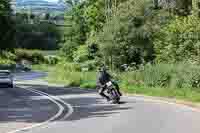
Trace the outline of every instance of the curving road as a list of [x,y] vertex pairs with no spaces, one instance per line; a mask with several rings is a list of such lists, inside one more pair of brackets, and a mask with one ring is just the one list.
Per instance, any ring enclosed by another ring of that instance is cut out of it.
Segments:
[[[156,101],[142,97],[123,97],[122,99],[123,103],[119,105],[114,105],[108,104],[93,90],[82,90],[75,88],[68,88],[56,85],[50,85],[41,80],[35,80],[36,78],[45,76],[45,74],[33,72],[29,73],[16,75],[16,79],[17,87],[9,91],[9,89],[0,89],[0,133],[68,133],[123,133],[121,132],[130,133],[200,133],[200,112],[189,107],[173,104],[165,103],[161,101]],[[6,100],[8,103],[1,102]],[[21,131],[20,129],[27,129]],[[11,126],[4,126],[9,125]]]

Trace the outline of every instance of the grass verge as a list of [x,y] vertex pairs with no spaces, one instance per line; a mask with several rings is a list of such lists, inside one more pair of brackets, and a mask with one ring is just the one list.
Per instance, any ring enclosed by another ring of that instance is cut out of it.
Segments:
[[[126,84],[127,83],[122,81],[119,84],[122,91],[122,92],[130,94],[137,94],[151,96],[161,97],[170,98],[188,101],[193,102],[200,102],[200,92],[198,89],[192,88],[174,88],[156,87],[150,87],[142,85]],[[93,77],[89,75],[92,73],[87,73],[84,77],[82,73],[79,80],[73,78],[69,79],[62,79],[50,77],[48,77],[48,81],[52,83],[59,83],[64,84],[67,86],[74,86],[82,88],[95,88],[96,84],[95,79],[91,80],[89,80],[88,77]],[[78,75],[81,73],[75,73]],[[75,76],[76,78],[78,77],[76,76]]]
[[175,99],[179,100],[183,100],[197,103],[200,102],[200,92],[196,90],[189,88],[180,88],[182,89],[176,88],[170,88],[154,87],[139,86],[131,85],[122,87],[124,85],[121,85],[123,91],[124,92],[130,94],[138,94],[142,95],[151,96],[162,97]]
[[[151,67],[151,68],[141,72],[141,73],[137,71],[137,72],[118,73],[117,76],[118,77],[120,82],[119,83],[121,89],[124,93],[133,94],[137,94],[149,96],[163,97],[187,101],[192,102],[196,102],[194,103],[200,102],[200,89],[197,87],[192,87],[189,85],[185,87],[173,86],[170,85],[162,86],[164,84],[158,84],[156,83],[157,81],[161,83],[163,82],[166,84],[171,82],[175,79],[170,80],[165,78],[166,74],[165,75],[166,71],[163,68],[161,72],[156,72],[154,68]],[[95,88],[96,84],[96,77],[97,73],[95,72],[82,72],[75,70],[75,67],[72,63],[71,65],[67,64],[68,65],[61,66],[59,65],[50,67],[49,65],[44,65],[34,66],[34,69],[41,70],[49,72],[49,74],[48,79],[47,77],[48,82],[53,83],[63,84],[67,86],[73,86],[83,88]],[[155,74],[155,76],[151,73],[161,73],[161,75],[159,79],[158,80],[159,74]],[[168,72],[170,68],[167,69],[167,73]],[[158,65],[157,67],[156,69],[159,69]],[[170,70],[170,74],[172,73]],[[164,78],[163,80],[163,76],[164,74]],[[148,80],[146,79],[144,78],[148,78]]]
[[55,66],[53,65],[43,64],[39,64],[37,65],[33,65],[31,66],[32,70],[40,71],[47,72],[52,72],[55,68]]

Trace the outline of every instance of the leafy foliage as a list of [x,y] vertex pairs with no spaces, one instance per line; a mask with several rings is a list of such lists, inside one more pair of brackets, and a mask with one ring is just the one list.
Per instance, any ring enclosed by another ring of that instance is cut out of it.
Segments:
[[1,0],[0,3],[0,30],[1,28],[0,37],[0,49],[9,49],[13,48],[15,44],[14,42],[14,38],[15,32],[14,23],[12,19],[11,20],[11,15],[10,0]]
[[86,18],[86,23],[88,26],[90,33],[92,32],[96,32],[101,31],[104,25],[106,17],[105,19],[105,8],[104,10],[105,4],[105,0],[89,0],[85,2],[85,6],[84,15],[83,13],[85,20]]
[[164,26],[160,31],[161,32],[156,33],[154,40],[154,44],[156,52],[158,62],[172,62],[170,63],[185,61],[195,62],[199,63],[199,58],[200,54],[199,52],[200,48],[199,45],[200,37],[199,39],[200,31],[200,24],[199,20],[200,19],[195,16],[192,15],[187,17],[181,18],[183,17],[177,17],[171,21],[168,25]]
[[85,45],[81,45],[81,47],[80,45],[76,51],[74,51],[73,56],[73,61],[79,63],[83,62],[88,60],[89,54],[88,47]]
[[45,57],[45,59],[44,63],[51,65],[53,65],[57,64],[60,60],[60,58],[52,56],[49,56]]
[[104,27],[104,29],[100,36],[101,51],[103,55],[107,56],[105,57],[110,57],[110,61],[106,61],[109,62],[119,68],[120,65],[125,64],[132,64],[130,63],[140,64],[144,63],[153,59],[153,48],[151,40],[152,32],[152,31],[147,22],[148,16],[144,18],[145,12],[145,11],[148,7],[148,3],[145,0],[136,2],[131,0],[126,2],[125,2],[119,6],[118,11],[116,17],[114,15],[111,21],[107,23]]
[[16,37],[16,41],[18,48],[34,49],[47,50],[54,50],[58,48],[59,47],[58,45],[61,40],[61,30],[59,30],[56,26],[56,25],[48,23],[34,24],[27,24],[21,23],[16,25],[17,32]]
[[74,42],[68,41],[64,43],[60,50],[60,55],[65,58],[65,59],[69,61],[73,61],[73,54],[76,49],[77,51],[78,44]]
[[45,62],[45,58],[41,52],[37,50],[28,50],[20,49],[16,49],[15,52],[16,57],[16,61],[25,60],[29,61],[34,64],[44,63]]
[[[77,50],[80,45],[86,45],[84,44],[91,45],[94,43],[89,41],[91,36],[92,38],[98,31],[102,30],[103,25],[105,21],[104,10],[104,0],[88,0],[74,6],[70,12],[66,13],[66,24],[71,25],[71,27],[67,27],[65,30],[64,35],[65,33],[65,42],[63,46],[62,44],[61,52],[69,59],[73,60],[72,54],[70,53],[74,53],[71,51]],[[73,17],[69,20],[69,16]]]
[[122,73],[119,75],[120,79],[130,85],[143,85],[153,87],[158,87],[179,88],[199,88],[200,84],[199,75],[200,75],[199,70],[200,69],[198,65],[193,65],[186,63],[181,63],[177,64],[161,64],[149,65],[151,64],[146,65],[138,70],[135,71]]
[[70,24],[73,26],[65,29],[65,42],[62,46],[61,52],[68,60],[73,61],[77,61],[79,56],[78,54],[83,54],[83,49],[80,53],[79,45],[87,45],[89,49],[89,56],[87,60],[94,59],[98,62],[104,62],[113,68],[119,68],[123,64],[134,65],[138,66],[138,65],[153,61],[155,57],[154,51],[153,40],[152,42],[154,33],[158,32],[163,24],[167,23],[170,18],[170,14],[164,10],[154,10],[152,3],[147,0],[130,0],[118,1],[117,7],[117,11],[113,7],[112,11],[112,15],[107,23],[105,13],[106,12],[104,0],[88,0],[74,6],[72,10],[65,15],[68,16],[72,16],[72,20],[66,20],[66,24]]

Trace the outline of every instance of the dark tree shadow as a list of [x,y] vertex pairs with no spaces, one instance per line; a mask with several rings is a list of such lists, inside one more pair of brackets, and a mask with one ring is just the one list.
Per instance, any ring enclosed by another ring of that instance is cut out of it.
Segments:
[[[1,104],[0,104],[0,123],[7,123],[15,121],[16,122],[18,121],[39,123],[49,118],[58,111],[57,109],[57,105],[53,104],[52,103],[47,97],[42,97],[37,94],[28,91],[21,88],[19,87],[21,86],[29,88],[29,87],[49,94],[54,96],[58,96],[60,98],[64,101],[72,105],[74,111],[72,115],[65,120],[63,121],[74,121],[88,118],[97,117],[108,117],[112,114],[116,114],[122,112],[122,111],[132,109],[132,107],[125,107],[127,106],[120,107],[120,105],[109,104],[104,101],[100,96],[96,95],[98,91],[94,90],[83,90],[76,88],[68,88],[53,86],[42,85],[24,84],[20,84],[19,83],[18,88],[8,89],[7,92],[13,99],[20,99],[19,102],[14,103],[16,104],[10,104],[6,106],[1,106]],[[15,115],[18,114],[27,114],[28,118],[24,117],[7,117],[10,115]],[[63,113],[59,118],[63,118],[69,110],[67,109],[69,108],[65,106],[65,113]],[[7,110],[5,109],[7,108],[8,110],[11,108],[15,109],[16,108],[17,109],[13,111],[2,111],[1,109]],[[121,102],[121,104],[125,104],[127,102]],[[30,108],[32,110],[26,110],[26,108]],[[3,99],[0,98],[0,102],[2,102]],[[64,104],[57,101],[58,102],[64,106]],[[60,119],[56,119],[56,121],[60,121]],[[45,108],[47,108],[50,110],[45,110]]]

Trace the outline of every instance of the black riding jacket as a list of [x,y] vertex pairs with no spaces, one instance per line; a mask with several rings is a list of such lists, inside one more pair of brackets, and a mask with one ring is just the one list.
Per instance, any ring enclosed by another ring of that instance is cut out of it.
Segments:
[[111,75],[105,71],[103,71],[99,73],[97,79],[97,85],[101,85],[100,86],[104,85],[111,80]]

